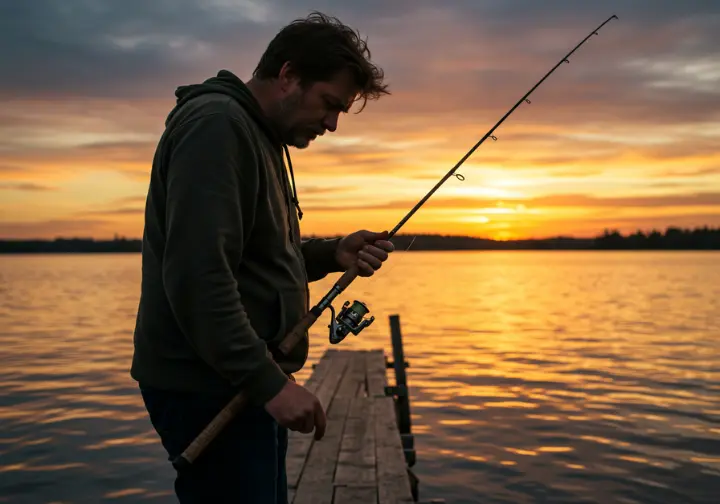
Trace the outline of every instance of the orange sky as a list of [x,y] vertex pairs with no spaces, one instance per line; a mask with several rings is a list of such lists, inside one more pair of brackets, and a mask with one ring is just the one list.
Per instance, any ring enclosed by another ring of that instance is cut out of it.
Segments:
[[[324,12],[335,15],[367,35],[374,61],[384,68],[393,95],[368,104],[363,113],[343,115],[338,129],[302,151],[291,149],[301,205],[303,234],[342,234],[361,228],[389,230],[539,78],[592,29],[614,12],[617,16],[548,79],[497,131],[498,142],[486,141],[461,168],[465,182],[451,178],[404,227],[402,231],[476,235],[502,239],[560,235],[591,236],[613,227],[625,232],[656,227],[720,225],[720,3],[657,0],[649,14],[646,2],[609,1],[601,6],[551,0],[541,9],[531,2],[465,1],[396,3],[390,8],[381,2],[338,2]],[[38,0],[31,8],[18,2],[0,7],[0,16],[15,21],[0,37],[3,65],[0,69],[0,238],[22,238],[142,236],[143,206],[154,147],[179,85],[201,81],[225,67],[247,80],[264,46],[281,25],[308,12],[303,2],[179,1],[172,10],[156,4],[99,2],[105,7],[91,10],[81,1],[77,10],[61,10],[49,0]]]

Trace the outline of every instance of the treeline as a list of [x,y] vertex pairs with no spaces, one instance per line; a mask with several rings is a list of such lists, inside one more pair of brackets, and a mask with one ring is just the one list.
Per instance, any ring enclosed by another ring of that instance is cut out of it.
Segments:
[[116,237],[112,240],[95,240],[91,238],[57,238],[53,240],[0,240],[0,253],[136,253],[141,252],[142,244],[141,239],[129,239]]
[[[392,240],[398,250],[422,251],[443,250],[720,250],[720,228],[703,227],[691,229],[670,227],[663,231],[653,230],[649,232],[638,231],[631,234],[624,235],[616,230],[605,230],[603,234],[594,238],[552,237],[554,238],[500,241],[463,236],[451,236],[435,234],[407,235],[396,235]],[[52,240],[0,240],[0,253],[137,253],[141,251],[142,240],[117,237],[112,240],[96,240],[88,238],[59,238]]]
[[413,236],[409,235],[397,236],[392,240],[398,250],[434,250],[720,250],[720,228],[715,229],[707,227],[688,229],[669,227],[664,232],[655,230],[646,233],[641,231],[625,235],[616,230],[605,230],[602,235],[592,238],[556,237],[541,239],[513,240],[504,241],[460,236],[426,235]]
[[656,230],[646,233],[639,231],[633,234],[624,236],[617,231],[606,230],[602,235],[594,240],[595,247],[599,249],[664,249],[671,250],[684,249],[715,250],[720,249],[720,228],[715,229],[706,227],[691,229],[684,229],[671,227],[662,232]]

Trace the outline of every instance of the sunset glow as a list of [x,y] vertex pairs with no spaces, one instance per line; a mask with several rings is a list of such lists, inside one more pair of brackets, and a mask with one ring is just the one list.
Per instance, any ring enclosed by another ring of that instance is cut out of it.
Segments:
[[[487,140],[460,169],[466,180],[451,178],[405,226],[402,232],[460,234],[504,239],[563,235],[594,236],[611,227],[626,232],[674,226],[720,226],[720,43],[720,4],[658,1],[649,13],[642,3],[608,1],[604,5],[519,2],[443,2],[379,3],[336,2],[329,12],[366,35],[375,61],[384,68],[392,95],[368,104],[363,113],[343,115],[337,132],[316,140],[306,151],[291,150],[306,235],[344,234],[360,228],[389,230],[541,76],[597,25],[613,13],[619,16],[559,68],[496,132],[497,141]],[[106,9],[60,8],[55,2],[41,1],[0,6],[0,16],[18,21],[0,34],[3,65],[0,74],[0,238],[24,238],[142,236],[144,203],[153,153],[177,86],[204,80],[225,67],[247,81],[263,49],[279,27],[315,8],[305,2],[191,2],[167,10],[160,1],[140,4],[105,3]]]

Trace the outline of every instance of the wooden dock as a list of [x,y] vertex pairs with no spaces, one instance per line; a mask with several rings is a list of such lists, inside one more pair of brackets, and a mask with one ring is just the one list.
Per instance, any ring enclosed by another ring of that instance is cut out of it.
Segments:
[[[318,442],[313,439],[312,434],[290,433],[287,460],[289,504],[410,504],[418,501],[418,482],[410,468],[415,462],[414,442],[410,431],[408,397],[404,371],[407,364],[402,356],[398,316],[390,316],[394,353],[397,362],[389,362],[382,350],[360,351],[329,349],[315,365],[313,372],[304,385],[318,397],[326,411],[327,427],[324,438]],[[389,387],[386,372],[388,366],[396,369],[396,384]]]

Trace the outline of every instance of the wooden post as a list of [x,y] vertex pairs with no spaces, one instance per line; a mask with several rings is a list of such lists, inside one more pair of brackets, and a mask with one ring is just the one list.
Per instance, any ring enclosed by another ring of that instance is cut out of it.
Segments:
[[405,459],[408,466],[407,472],[411,482],[411,487],[414,500],[418,502],[419,481],[410,468],[416,463],[416,453],[414,449],[414,437],[411,431],[411,416],[409,404],[409,394],[407,383],[406,369],[407,365],[404,355],[400,325],[399,315],[390,315],[391,340],[393,349],[393,366],[395,374],[395,386],[386,387],[386,394],[393,396],[394,400],[398,427],[402,443]]
[[411,417],[408,385],[407,384],[406,368],[410,367],[404,356],[401,328],[399,315],[393,315],[389,316],[393,353],[393,362],[386,362],[386,367],[393,367],[395,374],[395,386],[386,386],[385,394],[393,396],[396,408],[396,416],[406,462],[408,466],[407,471],[414,501],[420,504],[445,504],[445,499],[433,499],[426,501],[419,501],[419,480],[411,468],[416,462],[416,453],[414,447],[414,437],[411,431]]
[[393,351],[393,364],[396,380],[396,386],[395,395],[397,396],[398,416],[399,430],[401,434],[411,434],[411,417],[409,403],[409,395],[407,385],[406,369],[399,316],[391,314],[390,319],[391,335]]

